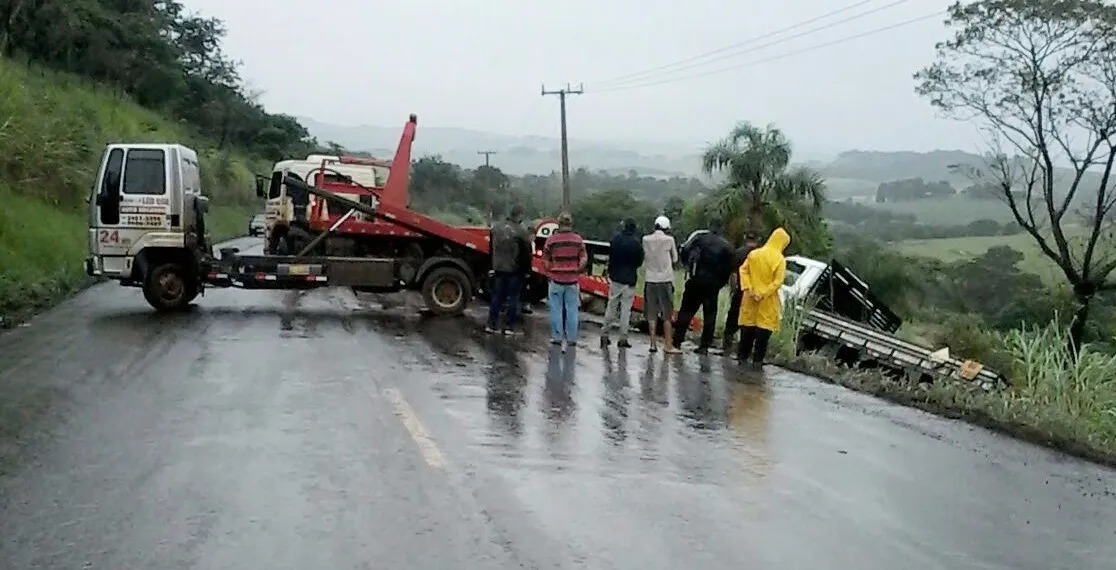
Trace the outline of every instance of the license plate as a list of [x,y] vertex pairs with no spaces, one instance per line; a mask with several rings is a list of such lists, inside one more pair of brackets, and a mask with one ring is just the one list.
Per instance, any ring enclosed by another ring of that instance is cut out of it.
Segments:
[[290,265],[288,271],[289,275],[309,275],[310,271],[310,265]]

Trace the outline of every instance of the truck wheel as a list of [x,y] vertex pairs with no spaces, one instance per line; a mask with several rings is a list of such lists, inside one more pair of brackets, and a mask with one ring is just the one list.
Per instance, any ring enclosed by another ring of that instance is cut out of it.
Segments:
[[148,303],[159,312],[172,312],[185,310],[196,295],[196,287],[192,280],[181,265],[174,263],[167,263],[156,267],[148,274],[143,287],[144,296]]
[[466,306],[472,294],[472,287],[468,276],[462,271],[453,267],[442,267],[434,270],[425,277],[422,286],[422,294],[426,307],[433,313],[437,315],[455,315],[463,313]]

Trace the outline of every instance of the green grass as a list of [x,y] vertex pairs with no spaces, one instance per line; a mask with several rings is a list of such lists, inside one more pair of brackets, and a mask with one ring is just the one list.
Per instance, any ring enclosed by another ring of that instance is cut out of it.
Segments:
[[1029,234],[1023,233],[1009,236],[985,236],[950,238],[926,240],[910,240],[897,243],[894,247],[904,254],[937,259],[948,262],[952,262],[971,259],[981,255],[992,247],[1007,246],[1023,254],[1024,258],[1019,264],[1020,270],[1033,272],[1049,282],[1054,283],[1065,279],[1057,265],[1044,254]]
[[[992,247],[1007,246],[1023,254],[1024,258],[1019,265],[1020,270],[1037,274],[1048,283],[1055,285],[1065,283],[1065,277],[1060,268],[1042,252],[1032,236],[1024,233],[1014,235],[948,238],[925,240],[909,240],[897,243],[893,247],[904,254],[937,259],[948,262],[971,259],[984,253]],[[1073,251],[1079,251],[1084,241],[1084,229],[1077,227],[1070,227],[1065,230]],[[1103,251],[1104,243],[1098,246],[1098,252]]]
[[74,292],[86,282],[82,264],[86,251],[86,197],[90,191],[104,146],[111,142],[182,142],[199,151],[204,189],[212,201],[210,232],[217,240],[244,233],[249,215],[260,208],[254,195],[252,171],[262,167],[234,152],[220,151],[181,124],[143,108],[105,88],[99,87],[77,76],[47,71],[0,58],[0,204],[0,317],[7,325]]
[[919,222],[931,225],[943,225],[948,226],[965,225],[981,219],[988,219],[1003,223],[1014,221],[1010,208],[1004,203],[998,200],[974,200],[959,196],[947,198],[882,204],[870,202],[865,205],[898,213],[912,214],[916,216]]
[[85,277],[82,263],[86,249],[84,218],[77,211],[60,209],[41,200],[16,194],[4,186],[0,186],[0,203],[5,204],[0,210],[0,318],[21,316],[27,312],[47,306],[55,300],[71,293],[81,285]]

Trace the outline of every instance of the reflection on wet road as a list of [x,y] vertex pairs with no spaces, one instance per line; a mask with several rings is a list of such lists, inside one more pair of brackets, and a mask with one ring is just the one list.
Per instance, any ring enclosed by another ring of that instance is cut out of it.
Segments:
[[598,568],[957,569],[961,568],[1110,569],[1116,557],[1116,473],[770,368],[764,376],[742,374],[718,357],[647,355],[645,344],[626,351],[586,348],[550,352],[541,327],[520,338],[483,336],[477,319],[428,319],[343,292],[209,292],[192,314],[162,317],[150,313],[137,292],[112,285],[96,288],[0,340],[0,568],[292,568]]

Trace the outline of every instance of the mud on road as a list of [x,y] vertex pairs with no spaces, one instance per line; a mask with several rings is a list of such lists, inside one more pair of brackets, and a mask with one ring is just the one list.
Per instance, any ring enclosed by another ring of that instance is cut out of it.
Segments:
[[459,319],[424,318],[400,297],[378,299],[329,290],[308,293],[210,291],[189,315],[155,316],[135,290],[102,284],[0,339],[0,422],[4,475],[0,476],[0,568],[230,568],[633,568],[900,568],[1109,569],[1116,557],[1116,473],[1043,449],[771,368],[763,376],[745,375],[719,357],[649,355],[642,339],[625,352],[596,348],[594,327],[586,327],[583,346],[567,353],[548,349],[543,313],[535,315],[525,337],[485,336],[478,313]]

